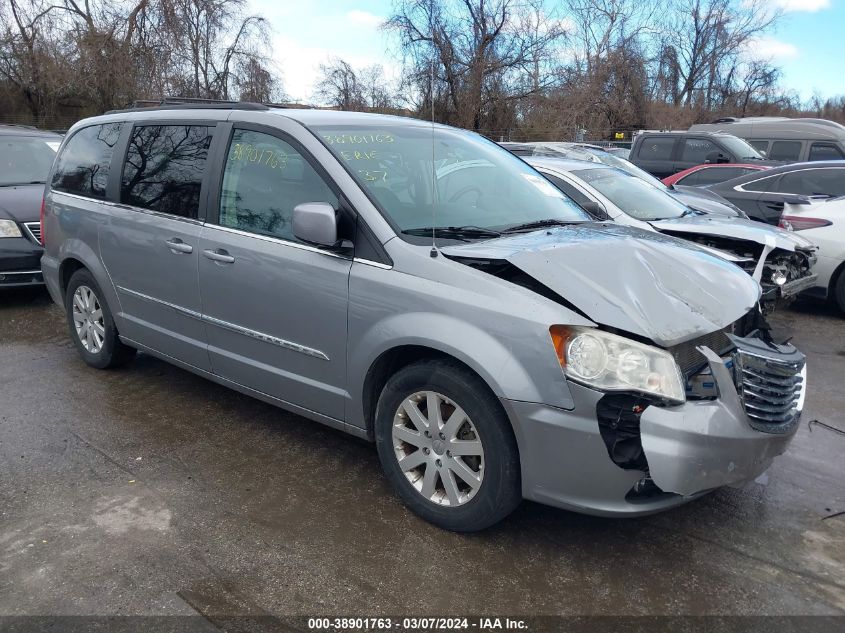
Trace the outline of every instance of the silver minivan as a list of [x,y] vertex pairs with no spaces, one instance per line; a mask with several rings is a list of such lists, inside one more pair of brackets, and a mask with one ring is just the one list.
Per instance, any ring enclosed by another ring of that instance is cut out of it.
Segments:
[[450,530],[480,530],[503,518],[524,498],[563,508],[603,515],[637,515],[672,507],[722,486],[755,478],[786,448],[796,430],[805,394],[805,357],[791,345],[772,342],[758,305],[760,286],[738,267],[688,242],[630,227],[591,222],[582,209],[521,160],[478,135],[417,120],[369,114],[267,108],[254,103],[201,107],[166,107],[116,112],[79,122],[69,131],[58,153],[44,202],[42,272],[53,299],[66,310],[70,334],[84,362],[100,369],[124,364],[138,349],[224,385],[376,443],[386,476],[405,503],[422,517]]
[[708,124],[696,124],[690,127],[689,132],[719,132],[731,134],[743,139],[771,160],[793,162],[845,160],[845,126],[833,121],[815,118],[757,117],[736,118],[727,116]]

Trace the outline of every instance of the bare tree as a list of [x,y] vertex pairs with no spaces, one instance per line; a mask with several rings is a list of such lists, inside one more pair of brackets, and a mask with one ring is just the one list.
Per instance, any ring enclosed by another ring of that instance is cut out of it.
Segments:
[[671,66],[668,73],[678,82],[671,88],[671,100],[676,105],[691,106],[696,98],[702,108],[710,109],[713,105],[713,95],[726,64],[730,66],[744,53],[753,39],[774,25],[782,14],[765,0],[744,0],[740,3],[729,0],[675,0],[664,30],[662,60]]
[[320,65],[320,76],[317,81],[315,94],[322,102],[342,110],[353,111],[359,111],[365,109],[366,105],[363,88],[359,81],[358,75],[349,63],[339,58],[335,58],[327,63]]
[[388,20],[386,28],[397,34],[408,66],[406,84],[422,97],[422,102],[441,101],[440,118],[468,128],[479,129],[492,104],[500,100],[520,100],[543,89],[545,84],[519,81],[522,77],[533,74],[538,60],[549,57],[564,34],[562,26],[552,18],[543,20],[542,28],[526,29],[524,25],[544,15],[542,0],[458,0],[451,2],[432,0],[395,0],[393,16]]

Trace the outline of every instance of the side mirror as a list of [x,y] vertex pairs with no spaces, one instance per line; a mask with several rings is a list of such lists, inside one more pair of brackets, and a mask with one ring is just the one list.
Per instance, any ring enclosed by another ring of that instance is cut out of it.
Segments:
[[714,151],[707,154],[705,162],[709,164],[728,163],[730,162],[729,158],[720,152]]
[[292,227],[294,236],[305,242],[319,246],[334,246],[337,242],[338,222],[334,208],[330,204],[323,202],[310,202],[297,205],[293,211]]

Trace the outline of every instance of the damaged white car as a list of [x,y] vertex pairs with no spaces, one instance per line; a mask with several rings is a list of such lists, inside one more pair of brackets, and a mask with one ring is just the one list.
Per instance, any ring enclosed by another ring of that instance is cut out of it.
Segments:
[[576,160],[541,157],[525,157],[526,161],[540,171],[557,187],[577,202],[597,219],[604,219],[689,240],[721,252],[722,256],[737,264],[761,283],[763,290],[761,302],[764,313],[772,312],[776,306],[792,302],[801,292],[816,285],[816,276],[813,268],[817,260],[816,247],[811,241],[793,232],[740,217],[709,214],[692,209],[664,191],[650,185],[624,171],[605,165]]

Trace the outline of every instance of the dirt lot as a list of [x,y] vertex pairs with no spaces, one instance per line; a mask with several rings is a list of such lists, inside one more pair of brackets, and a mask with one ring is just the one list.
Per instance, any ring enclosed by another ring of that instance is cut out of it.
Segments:
[[643,519],[614,520],[586,517],[525,502],[506,522],[480,535],[455,535],[428,525],[406,511],[389,490],[370,445],[230,391],[142,354],[126,369],[104,372],[85,367],[71,346],[61,311],[42,293],[0,295],[0,614],[193,614],[206,611],[281,614],[845,614],[845,516],[829,516],[845,510],[845,435],[808,422],[816,420],[845,430],[845,319],[818,305],[797,306],[775,320],[808,356],[809,390],[804,420],[791,448],[759,480],[742,489],[724,489],[679,509]]

